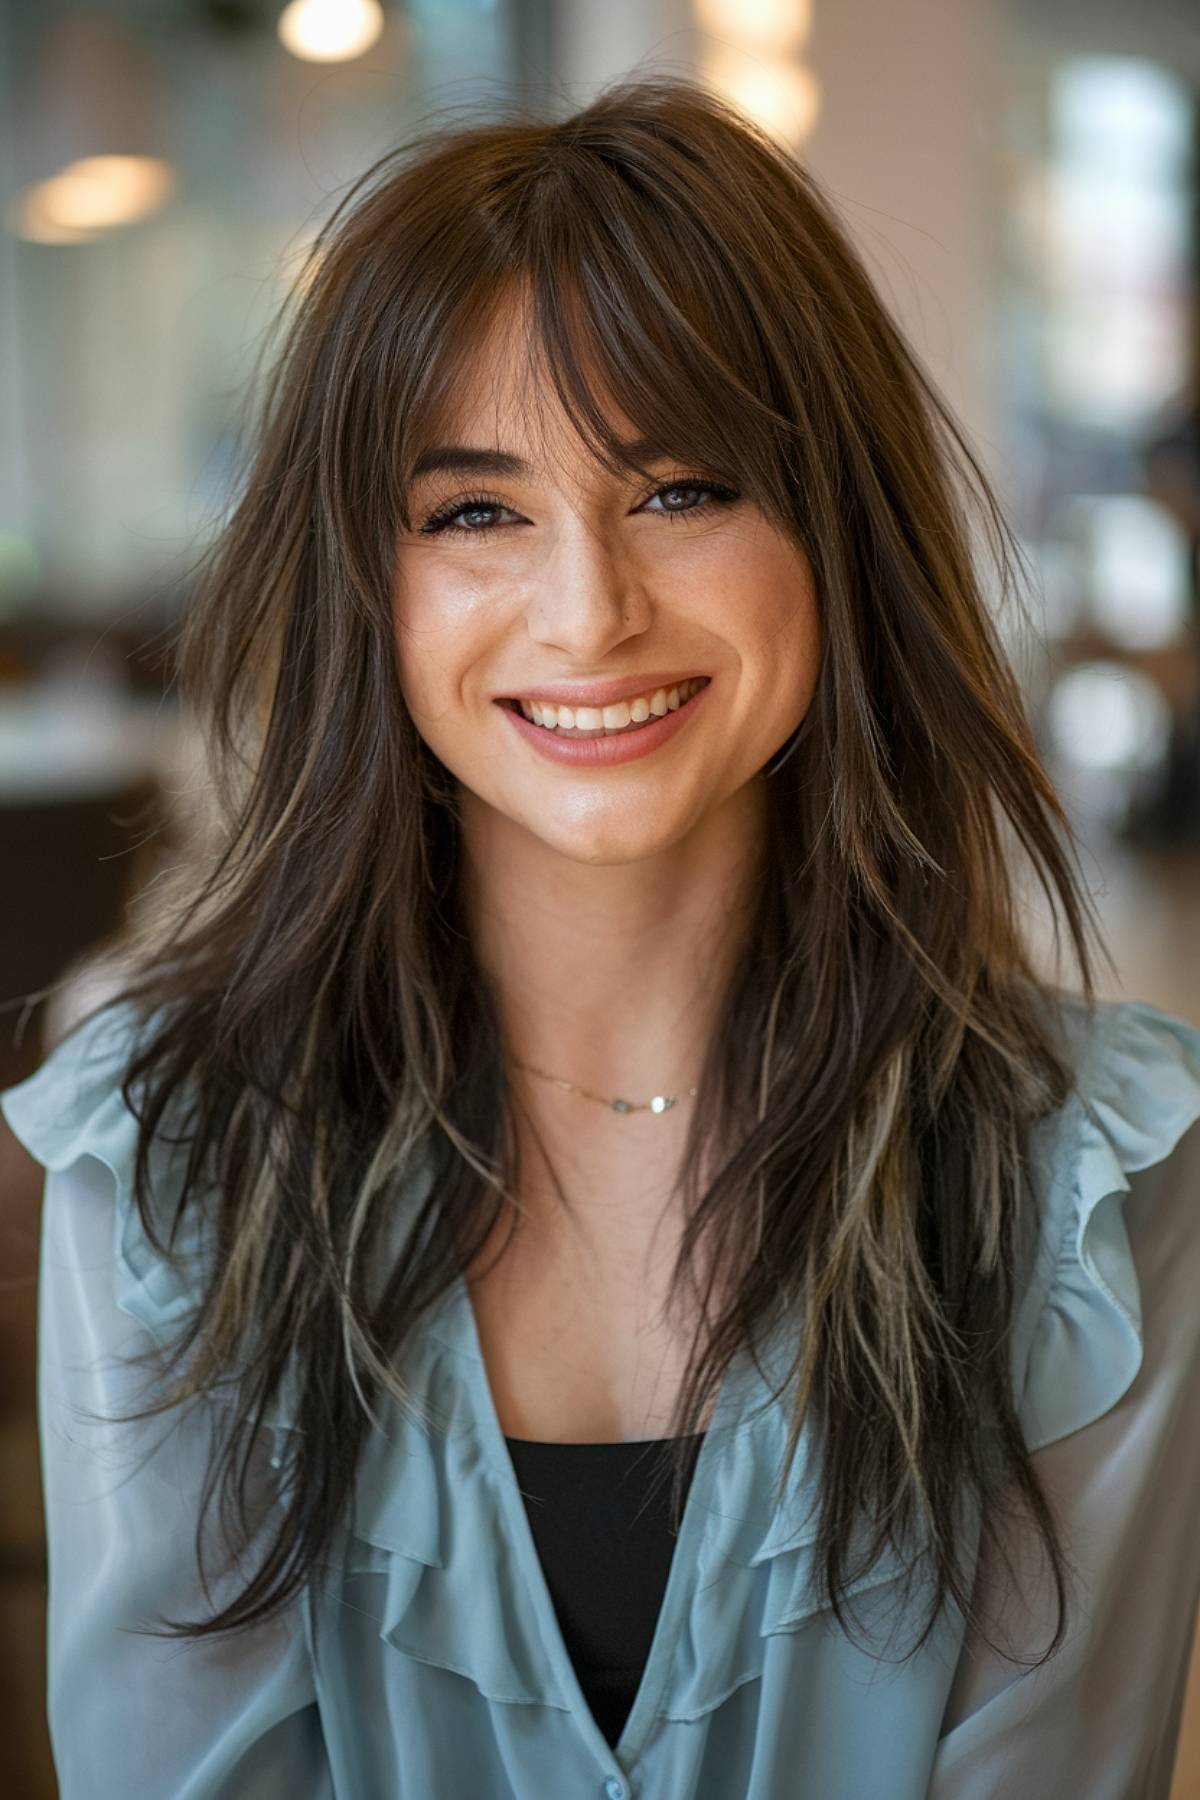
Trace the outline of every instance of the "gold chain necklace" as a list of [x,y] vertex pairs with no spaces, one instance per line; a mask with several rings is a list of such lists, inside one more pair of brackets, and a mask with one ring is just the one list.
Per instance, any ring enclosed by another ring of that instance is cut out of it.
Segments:
[[[609,1099],[526,1063],[510,1058],[515,1066],[553,1082],[565,1090],[573,1091],[590,1100],[594,1101],[619,1114],[627,1114],[644,1110],[657,1114],[664,1113],[676,1105],[679,1096],[656,1095],[646,1103],[634,1103],[622,1098]],[[694,1086],[688,1090],[688,1097],[695,1096],[699,1089]]]

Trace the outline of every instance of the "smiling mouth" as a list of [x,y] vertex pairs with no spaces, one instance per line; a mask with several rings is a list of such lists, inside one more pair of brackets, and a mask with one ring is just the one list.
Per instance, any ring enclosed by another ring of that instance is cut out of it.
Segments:
[[[571,740],[582,740],[632,733],[672,712],[682,710],[700,689],[708,685],[709,677],[699,676],[666,690],[608,707],[570,707],[511,699],[502,699],[501,704],[520,714],[530,723]],[[575,722],[580,716],[588,721],[582,727]]]

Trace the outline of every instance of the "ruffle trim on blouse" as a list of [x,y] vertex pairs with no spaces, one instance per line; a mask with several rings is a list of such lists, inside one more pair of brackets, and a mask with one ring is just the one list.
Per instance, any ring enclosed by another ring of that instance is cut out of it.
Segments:
[[1065,996],[1061,1011],[1076,1072],[1075,1089],[1063,1108],[1034,1129],[1033,1155],[1043,1199],[1042,1232],[1035,1272],[1026,1292],[1014,1337],[1020,1417],[1028,1448],[1033,1451],[1090,1424],[1117,1404],[1135,1380],[1143,1358],[1141,1296],[1122,1207],[1133,1175],[1164,1160],[1200,1115],[1200,1029],[1143,1002],[1101,1002],[1091,1020],[1078,997]]
[[[0,1106],[15,1135],[47,1171],[64,1172],[83,1157],[90,1157],[105,1167],[114,1185],[113,1296],[117,1305],[165,1349],[193,1313],[211,1255],[211,1240],[194,1207],[187,1210],[173,1242],[174,1264],[157,1253],[148,1243],[134,1194],[135,1162],[140,1126],[122,1094],[122,1081],[138,1043],[153,1036],[154,1018],[144,1023],[134,1004],[125,1001],[105,1007],[61,1040],[32,1075],[0,1094]],[[150,1200],[164,1242],[186,1159],[186,1144],[157,1136],[149,1146]],[[278,1468],[287,1433],[295,1429],[293,1402],[280,1394],[262,1421],[272,1434],[271,1463]],[[233,1397],[215,1389],[207,1397],[222,1403]]]
[[477,1401],[445,1342],[427,1333],[413,1344],[403,1371],[414,1405],[408,1409],[389,1399],[383,1429],[371,1433],[358,1473],[345,1553],[346,1576],[380,1575],[384,1584],[372,1602],[365,1596],[354,1604],[372,1606],[380,1638],[401,1655],[463,1675],[490,1701],[570,1708],[547,1647],[544,1623],[512,1539],[502,1489],[477,1421]]
[[[773,1402],[715,1465],[707,1494],[697,1498],[706,1516],[698,1557],[696,1583],[674,1650],[672,1673],[659,1709],[663,1717],[683,1722],[698,1720],[747,1683],[761,1678],[778,1652],[777,1639],[813,1628],[814,1636],[790,1644],[786,1655],[795,1661],[817,1652],[830,1611],[821,1591],[815,1552],[820,1455],[807,1427],[802,1432],[784,1504],[773,1517],[765,1506],[786,1446],[787,1418],[781,1402]],[[867,1533],[861,1524],[852,1537],[850,1567],[853,1571],[845,1587],[849,1616],[867,1639],[882,1648],[898,1621],[899,1599],[914,1579],[923,1593],[925,1580],[913,1546],[907,1555],[889,1543],[866,1568]],[[756,1404],[770,1392],[764,1384],[757,1393]]]
[[[111,1175],[116,1193],[114,1254],[117,1304],[163,1343],[194,1306],[194,1285],[187,1277],[203,1250],[196,1228],[177,1239],[184,1267],[175,1269],[148,1246],[134,1199],[133,1178],[139,1126],[121,1093],[122,1078],[136,1046],[139,1019],[131,1003],[107,1007],[62,1040],[35,1073],[0,1096],[0,1104],[16,1136],[47,1170],[62,1172],[86,1155],[101,1163]],[[175,1150],[171,1145],[157,1141],[151,1145],[150,1162],[155,1199],[169,1195]]]
[[[425,1333],[404,1372],[421,1407],[430,1407],[441,1422],[432,1432],[413,1414],[396,1412],[372,1439],[360,1471],[344,1566],[348,1577],[377,1575],[379,1586],[354,1593],[355,1610],[371,1610],[381,1639],[404,1656],[458,1673],[490,1701],[582,1710],[577,1684],[556,1640],[557,1629],[512,1472],[493,1426],[465,1298],[452,1294],[437,1329]],[[786,1417],[769,1396],[777,1370],[764,1376],[743,1358],[734,1369],[696,1466],[679,1552],[683,1585],[668,1586],[662,1608],[675,1607],[667,1632],[670,1650],[654,1700],[654,1716],[689,1721],[715,1709],[734,1690],[763,1675],[775,1643],[824,1611],[814,1581],[816,1458],[803,1438],[785,1506],[772,1514],[768,1496],[786,1438]],[[897,1582],[910,1577],[911,1561],[889,1548],[849,1586],[856,1618],[865,1631],[886,1630],[895,1622]]]

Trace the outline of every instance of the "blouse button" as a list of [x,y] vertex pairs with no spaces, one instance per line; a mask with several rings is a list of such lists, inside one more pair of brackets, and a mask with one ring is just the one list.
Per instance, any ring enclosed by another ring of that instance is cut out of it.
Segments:
[[625,1792],[625,1787],[622,1781],[613,1775],[604,1782],[604,1792],[608,1800],[624,1800]]

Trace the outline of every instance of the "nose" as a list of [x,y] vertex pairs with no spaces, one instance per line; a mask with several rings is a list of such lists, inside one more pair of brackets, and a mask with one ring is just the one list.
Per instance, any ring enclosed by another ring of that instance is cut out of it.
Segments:
[[532,580],[526,610],[527,629],[533,641],[560,652],[572,665],[598,669],[608,661],[613,648],[646,632],[652,619],[653,603],[641,571],[634,564],[628,550],[588,519],[573,515],[556,530],[553,541]]

